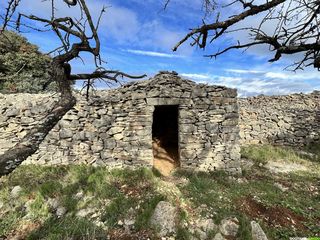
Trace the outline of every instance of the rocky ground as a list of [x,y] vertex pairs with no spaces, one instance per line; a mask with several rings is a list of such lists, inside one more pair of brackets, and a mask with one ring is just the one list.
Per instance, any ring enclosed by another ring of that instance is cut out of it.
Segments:
[[101,167],[75,166],[42,167],[33,165],[20,167],[10,175],[0,179],[0,239],[162,239],[227,239],[251,239],[255,240],[274,239],[289,239],[289,237],[320,237],[320,162],[318,153],[313,151],[296,151],[268,146],[243,148],[243,176],[229,176],[223,172],[201,173],[177,171],[173,176],[164,177],[148,169],[131,170],[127,169],[117,170],[109,170]]

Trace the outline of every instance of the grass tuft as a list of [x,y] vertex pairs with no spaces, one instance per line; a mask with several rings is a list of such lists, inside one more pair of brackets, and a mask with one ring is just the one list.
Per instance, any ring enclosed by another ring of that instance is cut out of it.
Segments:
[[281,147],[277,147],[269,145],[253,145],[251,146],[246,146],[241,148],[241,154],[243,158],[246,158],[252,160],[257,164],[261,164],[264,165],[269,161],[279,161],[284,160],[290,162],[300,162],[304,160],[292,149],[290,148]]
[[48,219],[40,228],[32,232],[27,238],[29,240],[34,240],[41,239],[45,240],[68,239],[90,240],[99,239],[107,239],[107,233],[103,230],[87,220],[82,218],[77,218],[69,216],[64,217],[66,218],[61,219],[57,219],[53,217]]

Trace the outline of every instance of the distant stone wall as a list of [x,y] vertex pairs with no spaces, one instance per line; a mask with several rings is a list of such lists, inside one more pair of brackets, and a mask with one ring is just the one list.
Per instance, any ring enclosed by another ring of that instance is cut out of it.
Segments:
[[[123,166],[153,166],[152,132],[153,114],[156,105],[178,105],[179,113],[178,121],[179,129],[179,151],[181,167],[202,170],[224,169],[233,172],[240,171],[239,163],[240,155],[238,122],[239,118],[236,94],[236,90],[224,87],[199,84],[181,78],[175,74],[162,73],[147,81],[140,81],[126,85],[120,88],[107,91],[100,91],[87,102],[79,94],[77,105],[65,115],[61,121],[55,126],[45,139],[36,153],[27,159],[27,163],[45,164],[49,165],[79,163],[122,167]],[[34,125],[41,121],[44,112],[48,110],[54,101],[49,95],[21,95],[1,95],[0,112],[4,116],[0,121],[0,140],[6,144],[0,145],[0,152],[4,152],[8,147],[12,146]]]
[[278,145],[301,146],[305,145],[311,142],[319,141],[320,137],[320,91],[315,91],[311,94],[295,94],[283,96],[262,96],[239,99],[240,115],[240,122],[239,120],[241,144],[248,144],[269,143]]

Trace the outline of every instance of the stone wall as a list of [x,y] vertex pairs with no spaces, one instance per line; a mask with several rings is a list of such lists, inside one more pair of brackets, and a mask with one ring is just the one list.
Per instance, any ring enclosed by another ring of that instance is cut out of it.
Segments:
[[[295,94],[284,96],[263,96],[239,99],[240,117],[239,116],[235,90],[219,86],[209,86],[182,79],[175,74],[162,73],[149,80],[129,84],[117,89],[99,92],[90,98],[89,102],[85,101],[83,96],[77,94],[78,103],[72,110],[68,112],[49,134],[36,153],[27,159],[27,163],[47,164],[51,165],[58,164],[82,163],[96,165],[119,166],[153,166],[152,135],[153,112],[156,105],[179,105],[179,150],[181,167],[203,170],[224,169],[231,171],[239,171],[239,126],[240,128],[240,144],[251,144],[266,143],[295,146],[301,146],[320,139],[320,93],[315,91],[311,94]],[[52,107],[58,96],[53,94],[20,94],[0,95],[0,155],[14,145],[35,125],[43,121],[45,115]]]
[[58,97],[57,95],[51,94],[0,94],[0,154],[4,154],[4,151],[12,147],[34,127],[36,125],[42,122],[45,115],[53,106]]
[[[179,113],[178,121],[179,129],[179,143],[180,163],[182,168],[191,168],[201,170],[223,169],[234,172],[240,171],[239,164],[240,153],[238,119],[239,119],[236,90],[224,87],[199,84],[181,78],[173,73],[163,72],[148,80],[128,84],[120,88],[107,91],[100,91],[87,102],[83,96],[77,95],[78,102],[76,106],[66,114],[48,135],[36,153],[27,159],[26,163],[47,164],[51,165],[60,164],[80,163],[118,167],[127,166],[153,166],[152,134],[153,112],[156,105],[178,105]],[[6,144],[0,144],[0,152],[3,152],[18,141],[32,125],[37,124],[56,98],[48,95],[1,95],[0,112],[2,116],[0,128],[0,140]]]
[[248,144],[269,143],[279,145],[302,146],[315,141],[319,141],[320,135],[320,91],[315,91],[310,94],[295,94],[283,96],[262,96],[239,99],[240,115],[240,130],[241,144]]

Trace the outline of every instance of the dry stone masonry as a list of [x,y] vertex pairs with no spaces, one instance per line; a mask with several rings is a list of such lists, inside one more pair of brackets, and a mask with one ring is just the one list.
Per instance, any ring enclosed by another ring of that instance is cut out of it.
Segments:
[[58,99],[58,95],[48,94],[5,94],[7,95],[0,94],[0,154],[2,154],[8,149],[12,147],[17,143],[28,133],[32,128],[43,121],[46,113],[52,108],[54,104]]
[[[82,164],[101,165],[113,167],[136,166],[153,166],[154,154],[153,143],[154,123],[168,120],[170,114],[166,115],[165,108],[155,114],[155,110],[161,106],[175,106],[177,110],[177,118],[172,120],[177,122],[177,149],[179,161],[178,166],[205,171],[217,169],[224,169],[231,172],[237,172],[241,171],[239,167],[240,149],[239,144],[251,144],[268,143],[281,145],[302,146],[320,139],[320,91],[315,91],[311,94],[295,94],[284,96],[263,96],[239,99],[237,104],[236,90],[224,87],[199,84],[181,78],[175,73],[161,72],[149,80],[133,82],[119,88],[106,91],[99,91],[87,102],[84,97],[77,93],[78,103],[50,132],[36,153],[27,159],[26,163],[30,163],[50,165],[63,164]],[[0,155],[16,144],[34,126],[43,121],[46,114],[58,99],[56,94],[14,94],[0,95]]]
[[[134,166],[153,166],[153,151],[152,147],[154,114],[155,109],[160,106],[177,106],[179,166],[183,168],[188,168],[206,171],[217,169],[224,169],[231,172],[237,172],[241,171],[239,164],[240,155],[238,123],[239,119],[236,90],[220,86],[211,86],[203,84],[197,84],[191,81],[180,78],[176,73],[161,72],[149,80],[130,83],[119,88],[106,91],[100,91],[87,102],[83,96],[77,95],[78,101],[77,105],[63,117],[63,118],[50,132],[36,153],[27,159],[26,163],[44,164],[51,165],[80,163],[115,167]],[[4,151],[15,144],[33,125],[38,123],[56,100],[57,96],[42,94],[36,95],[21,94],[17,95],[0,95],[0,111],[1,115],[0,124],[0,153]]]
[[242,99],[239,99],[240,115],[240,130],[241,144],[250,144],[269,143],[279,145],[286,145],[299,147],[314,142],[319,141],[320,137],[320,91],[315,91],[310,94],[294,94],[283,96],[261,96]]

